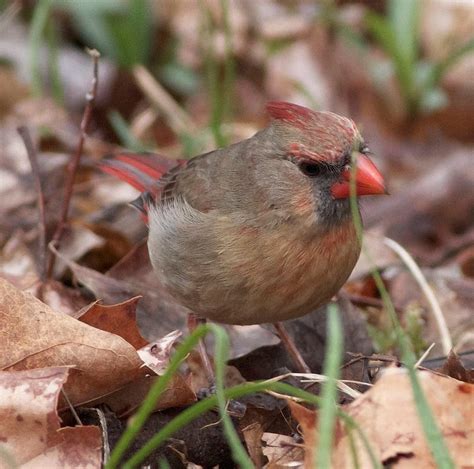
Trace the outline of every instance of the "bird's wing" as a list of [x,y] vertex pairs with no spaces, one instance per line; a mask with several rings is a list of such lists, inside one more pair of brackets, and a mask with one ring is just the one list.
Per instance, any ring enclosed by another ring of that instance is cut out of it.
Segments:
[[98,164],[101,170],[120,179],[134,187],[142,193],[138,199],[131,204],[146,214],[148,203],[161,204],[166,204],[178,198],[184,200],[197,210],[206,212],[214,207],[209,194],[209,170],[213,164],[212,152],[200,155],[190,160],[175,160],[160,155],[148,153],[136,153],[124,152],[110,155]]

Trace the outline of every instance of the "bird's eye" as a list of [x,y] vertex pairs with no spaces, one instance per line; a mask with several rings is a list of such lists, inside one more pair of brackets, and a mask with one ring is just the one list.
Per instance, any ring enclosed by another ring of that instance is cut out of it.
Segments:
[[370,153],[370,151],[368,145],[364,143],[362,143],[359,151],[361,152],[359,153],[366,154]]
[[321,166],[322,165],[313,163],[304,162],[299,165],[299,166],[302,172],[306,175],[310,177],[314,177],[319,175],[321,172]]

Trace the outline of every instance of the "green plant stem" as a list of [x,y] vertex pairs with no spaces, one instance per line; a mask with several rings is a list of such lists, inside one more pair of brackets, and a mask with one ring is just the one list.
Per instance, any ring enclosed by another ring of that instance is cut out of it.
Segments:
[[[165,389],[182,362],[193,347],[209,332],[213,332],[216,342],[215,359],[216,367],[216,397],[221,419],[223,423],[225,434],[231,447],[233,458],[242,468],[253,468],[252,463],[242,445],[230,418],[226,411],[227,402],[224,391],[224,376],[229,347],[228,337],[223,328],[214,324],[206,324],[198,327],[178,348],[163,376],[152,386],[147,397],[138,411],[133,420],[118,442],[105,466],[106,469],[116,468],[123,455],[154,409],[156,401]],[[133,458],[130,459],[123,467],[134,467]],[[194,409],[198,404],[189,409]],[[142,454],[140,450],[137,454]]]
[[234,63],[232,55],[230,23],[229,21],[228,0],[220,0],[223,17],[225,40],[225,60],[222,80],[220,79],[219,66],[215,53],[212,34],[213,32],[213,20],[210,12],[206,4],[201,0],[202,7],[205,12],[205,33],[206,49],[205,58],[206,72],[211,103],[211,109],[210,128],[213,135],[216,146],[221,147],[228,145],[228,139],[226,135],[223,131],[223,121],[229,117],[232,94],[232,88],[234,77]]
[[50,17],[46,25],[46,34],[48,45],[48,69],[51,82],[51,86],[52,94],[56,102],[62,106],[64,98],[64,93],[60,77],[59,68],[58,41],[56,26]]
[[339,313],[336,305],[330,304],[328,314],[328,345],[325,354],[325,360],[323,372],[327,379],[322,386],[322,400],[319,419],[319,441],[316,449],[315,467],[318,468],[330,467],[335,424],[337,412],[336,402],[337,394],[337,380],[339,377],[339,368],[341,363],[342,357],[343,336],[339,317]]
[[[441,432],[434,417],[420,384],[415,367],[416,361],[416,356],[412,350],[407,336],[401,327],[389,294],[385,286],[380,273],[375,266],[371,273],[385,307],[389,315],[397,338],[397,342],[401,352],[401,358],[407,369],[413,391],[415,404],[419,415],[428,445],[438,467],[442,469],[454,469],[454,464]],[[358,206],[356,190],[357,152],[353,152],[352,159],[350,185],[350,199],[351,211],[359,242],[362,246],[363,233],[362,222]],[[366,251],[366,255],[372,265],[375,265],[369,254]]]
[[[215,408],[218,404],[218,400],[217,396],[211,396],[203,400],[186,409],[165,426],[156,434],[121,467],[128,469],[135,467],[141,463],[148,456],[178,430],[191,422],[203,414]],[[251,383],[245,383],[225,390],[224,394],[226,399],[236,399],[253,393],[265,391],[271,391],[296,397],[314,405],[320,404],[321,400],[319,397],[285,383],[276,382],[271,380]],[[339,410],[336,410],[338,414],[345,423],[348,428],[357,432],[364,446],[368,453],[373,467],[380,469],[382,468],[375,455],[371,447],[365,434],[353,419]]]
[[32,91],[35,96],[41,96],[42,92],[42,85],[41,74],[39,68],[39,54],[42,43],[43,33],[48,20],[53,0],[39,0],[34,10],[33,16],[30,28],[29,41],[29,62],[31,78],[31,87]]

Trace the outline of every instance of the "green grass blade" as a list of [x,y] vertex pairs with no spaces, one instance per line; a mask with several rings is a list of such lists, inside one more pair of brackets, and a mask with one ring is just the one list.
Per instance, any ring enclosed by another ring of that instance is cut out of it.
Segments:
[[39,67],[39,56],[41,47],[43,43],[43,33],[49,18],[49,14],[54,0],[39,0],[34,10],[30,28],[29,39],[29,62],[31,78],[31,87],[34,95],[39,96],[42,94],[42,86],[41,73]]
[[474,38],[457,48],[450,53],[445,59],[438,63],[434,65],[432,69],[426,85],[427,87],[432,88],[438,85],[448,70],[459,60],[464,56],[469,53],[474,51]]
[[319,427],[319,443],[316,449],[315,467],[318,468],[330,467],[335,424],[337,412],[336,402],[337,396],[337,380],[339,377],[339,369],[342,358],[343,337],[339,315],[336,305],[331,304],[328,309],[328,345],[325,353],[325,357],[323,373],[328,379],[322,384],[322,399],[319,417],[320,422]]
[[59,58],[58,53],[59,49],[58,44],[58,35],[56,27],[51,17],[50,18],[46,25],[46,35],[48,46],[48,69],[51,82],[51,89],[53,97],[58,104],[63,104],[64,98],[64,92],[60,77],[59,68]]
[[[422,425],[423,429],[428,445],[438,467],[442,469],[454,469],[454,464],[441,432],[430,408],[420,384],[415,367],[416,361],[416,357],[412,349],[409,339],[401,327],[389,294],[385,286],[380,273],[375,266],[372,271],[372,276],[379,292],[384,305],[390,317],[397,339],[397,343],[401,352],[401,358],[407,368],[414,396],[415,403]],[[356,230],[359,241],[362,245],[363,230],[361,217],[358,206],[356,191],[356,176],[357,166],[356,164],[357,152],[353,152],[352,160],[350,184],[350,201],[352,217]],[[365,253],[372,265],[376,266],[369,254]]]
[[178,369],[181,363],[195,346],[199,340],[207,331],[206,326],[199,326],[191,335],[187,337],[181,345],[177,349],[171,360],[169,365],[164,374],[154,384],[130,424],[117,443],[111,454],[109,459],[105,465],[105,469],[112,469],[118,466],[123,455],[147,420],[150,415],[154,410],[156,401],[165,389],[174,374]]
[[[121,467],[128,469],[136,467],[144,461],[154,450],[160,446],[177,431],[197,418],[206,412],[215,408],[218,404],[217,395],[213,395],[184,410],[158,432]],[[276,382],[271,380],[249,383],[245,383],[225,390],[224,394],[226,399],[236,399],[251,394],[264,391],[273,391],[278,393],[296,397],[302,399],[311,404],[316,405],[321,405],[321,400],[319,397],[285,383]],[[338,414],[344,421],[348,427],[357,432],[367,451],[373,467],[377,469],[382,469],[381,465],[378,461],[372,449],[364,432],[351,417],[338,410]]]
[[413,67],[418,55],[418,35],[419,13],[419,0],[390,0],[388,4],[388,16],[389,20],[399,52],[407,67]]
[[114,131],[118,137],[122,146],[123,146],[132,151],[140,152],[147,151],[146,146],[141,143],[131,132],[127,123],[120,113],[114,109],[106,115]]
[[218,405],[225,433],[228,443],[231,448],[233,460],[237,463],[239,468],[246,469],[252,469],[253,465],[251,460],[243,447],[239,437],[227,412],[227,403],[224,388],[224,383],[225,367],[227,362],[229,351],[229,340],[227,334],[223,328],[211,323],[208,326],[213,333],[216,341],[215,350],[215,365],[216,371],[215,375],[216,383],[216,396],[218,401]]

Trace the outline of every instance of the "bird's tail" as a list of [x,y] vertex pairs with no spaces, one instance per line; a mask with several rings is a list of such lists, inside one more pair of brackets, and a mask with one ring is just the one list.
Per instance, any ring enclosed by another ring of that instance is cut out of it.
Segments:
[[179,164],[181,160],[173,160],[160,155],[149,153],[138,154],[134,153],[123,152],[114,154],[103,159],[99,165],[100,170],[112,175],[125,182],[142,192],[148,192],[152,193],[156,192],[157,181],[168,171]]
[[139,154],[124,152],[111,155],[103,159],[99,164],[99,168],[104,172],[112,175],[129,184],[141,192],[138,198],[129,204],[140,211],[145,222],[148,223],[148,208],[153,200],[155,200],[160,190],[159,179],[166,173],[174,167],[182,163],[185,160],[173,160],[160,155],[149,153],[143,153]]

